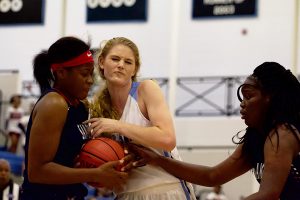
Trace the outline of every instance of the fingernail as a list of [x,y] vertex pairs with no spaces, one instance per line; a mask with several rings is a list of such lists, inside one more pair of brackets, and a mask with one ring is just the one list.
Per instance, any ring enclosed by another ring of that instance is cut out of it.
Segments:
[[133,166],[137,166],[137,162],[133,162]]
[[126,148],[124,151],[125,154],[128,154],[128,150]]
[[122,160],[121,158],[120,163],[123,164],[124,162],[123,158]]
[[121,169],[122,172],[126,170],[125,169],[123,166]]

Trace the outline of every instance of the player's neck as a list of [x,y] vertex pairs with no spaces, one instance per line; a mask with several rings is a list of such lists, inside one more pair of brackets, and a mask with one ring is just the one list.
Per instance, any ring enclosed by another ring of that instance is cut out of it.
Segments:
[[67,97],[69,96],[67,95],[58,88],[57,87],[53,87],[53,91],[54,90],[62,96],[70,105],[74,106],[78,106],[80,101],[77,99]]

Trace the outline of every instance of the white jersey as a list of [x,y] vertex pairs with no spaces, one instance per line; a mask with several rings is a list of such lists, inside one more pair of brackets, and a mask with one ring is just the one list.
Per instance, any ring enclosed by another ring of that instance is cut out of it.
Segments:
[[18,200],[19,198],[19,185],[15,183],[11,182],[10,183],[2,192],[2,198],[0,199],[7,200]]
[[21,120],[24,114],[24,112],[22,108],[21,107],[15,108],[13,106],[9,106],[6,113],[6,120],[8,120],[7,128],[7,132],[12,132],[20,134],[22,133],[22,131],[18,126],[20,122],[21,124]]
[[[140,167],[132,170],[130,174],[129,179],[126,184],[124,189],[121,193],[136,192],[142,190],[146,190],[152,187],[156,187],[158,186],[163,189],[164,185],[177,184],[181,187],[181,183],[179,179],[171,175],[161,168],[156,166],[146,165],[147,166]],[[142,126],[150,126],[152,125],[150,121],[144,117],[139,108],[137,100],[137,90],[139,83],[135,82],[133,84],[124,109],[120,120],[129,123]],[[163,155],[167,153],[162,150],[150,148]],[[155,193],[155,191],[152,192]]]

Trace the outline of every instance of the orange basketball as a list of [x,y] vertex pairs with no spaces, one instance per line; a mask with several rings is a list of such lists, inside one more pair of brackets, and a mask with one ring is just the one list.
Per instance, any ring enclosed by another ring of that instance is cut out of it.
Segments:
[[[125,156],[123,147],[120,143],[112,139],[104,137],[100,137],[98,138],[92,139],[86,142],[81,149],[80,154],[79,152],[78,160],[76,160],[80,162],[80,167],[83,168],[95,168],[109,161],[114,161],[122,159]],[[101,187],[101,185],[99,185],[92,183],[88,183],[91,185],[95,187]],[[117,169],[119,171],[121,167]]]

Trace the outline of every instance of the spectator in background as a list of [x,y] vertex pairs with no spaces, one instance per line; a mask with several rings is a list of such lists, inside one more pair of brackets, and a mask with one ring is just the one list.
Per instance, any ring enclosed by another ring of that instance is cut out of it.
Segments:
[[14,182],[11,178],[11,169],[10,164],[7,160],[3,159],[0,159],[0,199],[3,200],[15,200],[19,199],[19,185],[15,183]]
[[216,185],[218,186],[213,187],[213,191],[212,191],[209,193],[208,194],[205,199],[206,200],[227,200],[227,197],[223,194],[222,190],[222,186],[220,185]]
[[94,192],[93,195],[91,195],[87,197],[86,196],[86,200],[114,200],[115,198],[115,194],[110,190],[106,188],[102,187],[103,188],[94,188]]
[[17,151],[18,146],[21,134],[23,134],[23,132],[19,125],[24,114],[24,111],[22,107],[21,106],[21,96],[19,95],[13,95],[10,99],[9,104],[10,102],[10,104],[7,110],[5,120],[6,118],[6,130],[9,136],[10,144],[9,148],[8,146],[8,151],[14,153],[18,152]]
[[115,196],[113,192],[112,191],[105,188],[96,188],[96,194],[97,200],[114,200],[115,198]]

